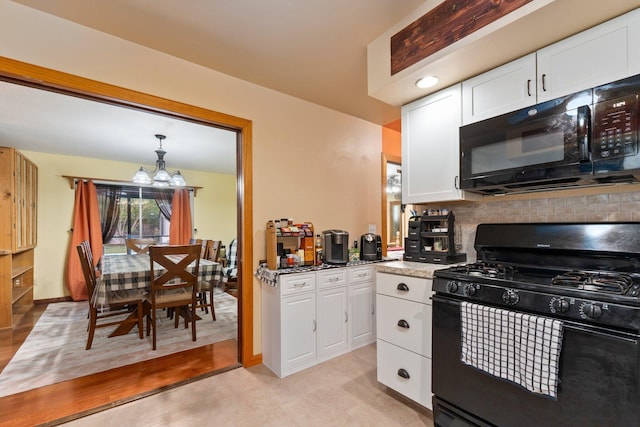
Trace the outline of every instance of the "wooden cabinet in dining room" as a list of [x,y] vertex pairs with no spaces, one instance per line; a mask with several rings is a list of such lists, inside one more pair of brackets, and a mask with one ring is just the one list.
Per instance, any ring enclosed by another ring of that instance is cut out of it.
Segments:
[[22,315],[30,309],[33,303],[33,294],[34,276],[33,272],[34,256],[33,252],[37,242],[37,166],[16,149],[7,147],[0,147],[0,328],[9,328],[16,324]]

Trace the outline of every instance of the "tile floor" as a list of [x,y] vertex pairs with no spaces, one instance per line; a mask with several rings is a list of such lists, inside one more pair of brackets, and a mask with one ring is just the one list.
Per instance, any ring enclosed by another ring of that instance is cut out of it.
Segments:
[[376,358],[375,343],[285,378],[279,379],[263,365],[245,369],[237,369],[176,388],[64,424],[69,427],[84,426],[252,426],[290,426],[294,427],[321,426],[433,426],[431,413],[376,382]]

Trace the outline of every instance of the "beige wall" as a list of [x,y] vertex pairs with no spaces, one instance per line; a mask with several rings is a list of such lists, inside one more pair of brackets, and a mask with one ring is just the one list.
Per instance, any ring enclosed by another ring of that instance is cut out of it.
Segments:
[[[70,235],[73,219],[74,192],[63,175],[100,178],[104,179],[129,180],[139,166],[134,164],[26,151],[21,151],[38,166],[39,177],[38,182],[38,245],[35,251],[35,282],[34,299],[58,298],[69,294],[64,284],[64,268],[69,247]],[[216,174],[184,170],[183,174],[190,185],[204,187],[199,189],[194,200],[194,228],[198,230],[197,237],[221,240],[226,244],[235,236],[236,224],[236,212],[235,175]],[[0,141],[1,145],[9,145],[10,141]]]
[[[252,120],[253,126],[254,262],[266,257],[264,233],[266,221],[273,218],[290,217],[297,221],[312,221],[318,230],[340,228],[349,231],[354,238],[367,231],[367,224],[376,224],[380,229],[380,173],[381,127],[350,116],[273,91],[54,17],[8,1],[0,0],[0,55],[38,65]],[[253,278],[254,312],[254,349],[256,354],[261,352],[261,329],[260,284]],[[47,243],[40,239],[39,244],[46,247]]]

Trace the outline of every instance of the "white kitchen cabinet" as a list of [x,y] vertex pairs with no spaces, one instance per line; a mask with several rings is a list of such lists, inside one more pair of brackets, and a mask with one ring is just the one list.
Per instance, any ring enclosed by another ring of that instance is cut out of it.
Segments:
[[640,55],[637,53],[640,52],[640,8],[627,13],[628,23],[628,41],[629,45],[628,47],[629,75],[633,75],[640,74]]
[[372,289],[374,280],[373,271],[371,265],[367,265],[279,275],[277,286],[262,284],[262,349],[263,363],[281,378],[316,364],[375,341],[375,320]]
[[637,38],[633,39],[633,33],[637,31],[640,10],[635,10],[544,48],[537,52],[538,103],[631,76],[639,73],[637,58],[639,51]]
[[315,313],[316,297],[315,293],[304,293],[306,294],[283,298],[282,311],[282,329],[283,369],[290,370],[307,365],[316,358],[316,337],[317,325]]
[[374,287],[375,278],[372,267],[369,266],[365,267],[354,267],[349,270],[349,326],[349,343],[352,350],[375,341],[375,320],[376,314]]
[[318,345],[318,361],[326,360],[337,355],[342,354],[348,351],[348,294],[346,285],[340,287],[318,291],[317,307],[318,329],[317,341]]
[[604,84],[640,73],[640,8],[633,11],[567,38],[523,57],[464,81],[462,85],[462,99],[463,125],[465,125]]
[[479,121],[536,104],[537,97],[536,92],[536,54],[533,53],[462,82],[462,107],[463,125]]
[[430,298],[432,294],[432,279],[413,277],[384,273],[376,273],[377,339],[377,378],[379,382],[393,389],[427,408],[432,409],[431,376],[432,339],[431,335],[432,319],[432,304]]
[[567,38],[523,57],[466,80],[462,84],[462,123],[465,125],[486,119],[614,81],[640,73],[640,8]]
[[408,104],[402,107],[402,167],[403,171],[402,188],[402,204],[414,204],[460,200],[471,196],[459,189],[459,128],[462,120],[461,103],[461,83],[453,86]]
[[283,377],[315,364],[317,353],[316,287],[315,274],[301,273],[281,276],[277,287],[263,284],[262,289],[263,363],[277,375]]

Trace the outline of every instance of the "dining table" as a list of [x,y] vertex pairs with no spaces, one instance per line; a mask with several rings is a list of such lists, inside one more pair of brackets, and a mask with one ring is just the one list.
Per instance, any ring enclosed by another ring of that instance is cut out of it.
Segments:
[[[112,296],[123,293],[148,293],[151,286],[151,267],[149,254],[109,254],[102,257],[99,264],[99,276],[92,298],[92,302],[97,305],[108,305]],[[198,281],[215,281],[222,284],[224,278],[221,264],[207,259],[200,259],[198,275]],[[122,324],[108,336],[125,335],[133,328],[133,324]],[[166,270],[156,263],[156,274],[159,275]],[[195,266],[195,262],[187,266],[193,269]],[[137,316],[133,312],[132,317]]]

